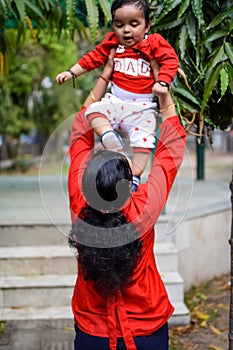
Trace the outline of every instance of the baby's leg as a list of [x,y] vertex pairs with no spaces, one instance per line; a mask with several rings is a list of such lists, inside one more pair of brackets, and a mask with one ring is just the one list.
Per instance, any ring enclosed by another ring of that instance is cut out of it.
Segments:
[[151,150],[150,149],[138,148],[137,149],[133,149],[132,169],[133,174],[139,177],[141,176],[145,169],[147,165],[148,161],[150,157]]
[[88,114],[88,119],[92,127],[98,136],[100,136],[104,133],[113,129],[107,117],[103,114],[100,114],[94,113],[89,115]]
[[133,153],[132,165],[133,181],[132,190],[133,192],[137,191],[137,188],[140,183],[140,178],[146,167],[150,157],[150,153],[151,151],[150,149],[138,148],[134,148]]
[[88,118],[92,127],[98,136],[100,136],[100,142],[104,149],[107,149],[119,152],[122,152],[124,147],[123,142],[119,134],[115,131],[113,129],[109,121],[104,114],[93,113],[88,116]]

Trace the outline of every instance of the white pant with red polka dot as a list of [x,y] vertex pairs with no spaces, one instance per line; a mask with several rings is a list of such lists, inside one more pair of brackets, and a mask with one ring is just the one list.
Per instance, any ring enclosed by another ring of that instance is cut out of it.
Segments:
[[110,93],[107,93],[104,98],[99,101],[92,104],[87,108],[86,113],[87,118],[93,113],[100,113],[107,117],[113,129],[127,133],[129,138],[131,147],[148,148],[154,148],[155,136],[156,120],[156,116],[155,109],[157,104],[153,102],[148,101],[142,102],[134,101],[130,102],[126,101],[123,101]]

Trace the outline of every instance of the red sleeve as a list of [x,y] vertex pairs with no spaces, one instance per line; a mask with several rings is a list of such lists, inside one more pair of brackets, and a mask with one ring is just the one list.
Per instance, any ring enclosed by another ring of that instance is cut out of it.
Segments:
[[153,227],[164,207],[178,170],[182,162],[185,148],[186,133],[181,125],[178,116],[170,117],[160,125],[160,134],[159,139],[149,175],[146,183],[139,185],[137,192],[133,194],[132,198],[124,209],[124,211],[130,221],[134,223],[142,235],[148,232]]
[[150,40],[151,52],[152,56],[150,58],[154,57],[160,66],[160,69],[158,75],[158,80],[160,80],[168,83],[169,84],[172,82],[177,72],[179,63],[179,60],[174,49],[173,48],[160,34],[154,33],[156,34],[151,34],[148,36],[149,42]]
[[81,111],[76,114],[73,121],[72,126],[70,142],[70,157],[71,161],[68,179],[68,186],[70,202],[71,217],[73,222],[77,217],[77,216],[82,208],[86,203],[81,190],[81,182],[83,174],[87,166],[88,160],[90,159],[94,145],[94,136],[93,131],[85,117],[85,109],[87,108],[82,108]]
[[181,124],[178,117],[174,116],[169,118],[161,124],[160,129],[160,133],[155,155],[152,164],[151,170],[148,178],[148,182],[155,188],[155,183],[157,186],[157,198],[161,198],[162,206],[164,206],[180,166],[182,162],[185,148],[186,144],[186,133]]
[[118,41],[114,32],[112,32],[107,34],[105,38],[100,44],[96,46],[94,50],[91,51],[82,57],[78,62],[82,68],[86,69],[88,71],[92,70],[101,66],[106,62],[110,52],[111,48],[112,48],[118,45]]

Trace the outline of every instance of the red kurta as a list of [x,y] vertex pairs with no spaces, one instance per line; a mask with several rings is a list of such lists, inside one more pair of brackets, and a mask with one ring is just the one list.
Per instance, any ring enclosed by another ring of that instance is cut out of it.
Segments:
[[[110,338],[110,350],[115,349],[117,337],[124,337],[125,343],[128,350],[135,350],[136,348],[133,340],[133,336],[149,335],[165,324],[172,314],[174,309],[170,302],[163,282],[158,272],[154,257],[154,226],[158,217],[163,209],[173,182],[183,158],[186,134],[176,115],[163,122],[160,127],[160,138],[147,182],[138,186],[137,190],[122,209],[127,219],[135,224],[143,242],[142,257],[134,273],[130,287],[122,289],[118,295],[108,299],[103,298],[95,289],[93,281],[84,281],[80,265],[78,269],[78,275],[72,299],[72,305],[75,321],[81,330],[91,335]],[[90,152],[93,148],[94,142],[93,132],[84,116],[84,108],[75,117],[72,128],[70,153],[71,157],[71,165],[69,175],[69,185],[70,205],[73,221],[75,220],[86,202],[80,187],[82,177],[90,157]]]
[[149,34],[146,39],[130,48],[119,46],[119,42],[114,32],[110,32],[105,38],[96,48],[82,57],[78,62],[81,66],[83,68],[89,71],[99,67],[106,63],[110,52],[111,48],[116,47],[117,49],[114,55],[114,68],[112,76],[112,80],[116,85],[125,90],[136,93],[143,94],[151,93],[155,80],[150,65],[150,59],[155,58],[160,67],[158,75],[158,79],[167,83],[170,84],[176,75],[178,67],[178,58],[174,50],[168,42],[159,34]]

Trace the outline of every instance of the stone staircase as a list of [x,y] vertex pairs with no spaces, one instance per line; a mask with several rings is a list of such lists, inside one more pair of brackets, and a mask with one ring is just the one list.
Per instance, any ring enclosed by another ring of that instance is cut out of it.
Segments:
[[[69,247],[67,243],[66,235],[61,233],[52,225],[24,225],[6,225],[0,227],[0,236],[1,240],[0,253],[0,320],[7,320],[66,319],[72,319],[72,314],[70,305],[73,288],[76,277],[76,260],[72,251]],[[190,320],[188,310],[184,303],[184,290],[183,281],[178,271],[178,257],[176,247],[172,241],[167,241],[161,233],[155,246],[155,252],[158,268],[165,283],[170,298],[176,310],[170,320],[170,324],[175,325],[181,325],[188,324]],[[60,231],[69,233],[69,226],[64,225]],[[158,223],[158,232],[162,230],[162,226]]]

